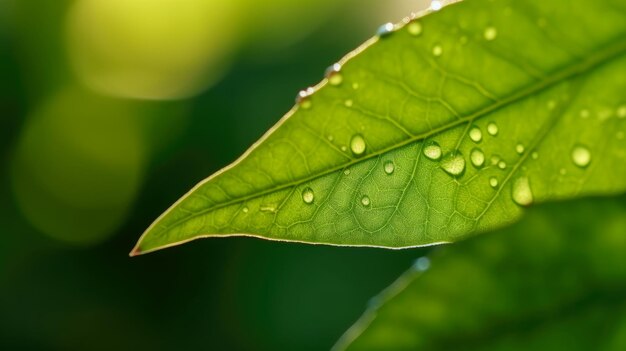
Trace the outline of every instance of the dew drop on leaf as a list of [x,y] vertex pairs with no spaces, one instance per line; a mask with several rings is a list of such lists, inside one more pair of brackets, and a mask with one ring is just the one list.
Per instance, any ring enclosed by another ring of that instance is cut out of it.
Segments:
[[492,155],[490,160],[492,165],[497,165],[499,162],[500,161],[500,157],[497,155]]
[[383,38],[388,36],[392,33],[394,29],[394,25],[391,23],[389,22],[382,25],[378,28],[376,33],[379,37]]
[[458,176],[462,175],[465,169],[465,160],[461,153],[457,151],[453,151],[444,157],[441,163],[441,167],[444,171],[450,175],[454,176]]
[[507,165],[506,162],[502,161],[501,161],[499,162],[498,163],[498,168],[502,169],[502,170],[506,169]]
[[489,182],[489,183],[492,188],[496,188],[498,185],[498,179],[495,177],[490,177]]
[[429,269],[430,267],[430,261],[431,260],[426,257],[421,257],[414,261],[413,267],[416,271],[423,272]]
[[305,204],[312,204],[314,200],[314,193],[313,191],[309,186],[302,191],[302,198]]
[[343,77],[341,73],[341,66],[339,63],[335,63],[327,68],[325,75],[330,85],[336,86],[341,84],[343,80]]
[[368,197],[370,196],[364,195],[361,199],[361,204],[364,206],[369,206],[371,202],[370,198]]
[[365,141],[362,135],[360,134],[356,134],[351,138],[350,143],[350,148],[352,152],[355,156],[359,156],[363,154],[365,152],[366,146]]
[[531,153],[532,160],[533,159],[535,160],[539,158],[539,155],[537,151],[535,151]]
[[469,135],[470,139],[476,143],[480,142],[482,139],[482,133],[479,127],[475,126],[473,126],[469,131]]
[[431,160],[439,160],[441,157],[442,153],[441,148],[437,142],[433,141],[431,141],[424,147],[423,152],[426,157]]
[[517,153],[521,155],[522,154],[524,153],[525,149],[524,145],[520,143],[517,144],[515,149]]
[[494,122],[490,122],[487,127],[487,130],[490,135],[495,136],[498,134],[499,130],[497,124]]
[[471,151],[470,155],[470,159],[473,165],[477,168],[479,168],[483,166],[485,161],[485,156],[481,149],[475,148]]
[[523,176],[518,178],[514,181],[512,187],[512,197],[513,201],[519,205],[524,206],[528,206],[532,204],[534,200],[533,194],[530,185],[528,177]]
[[344,171],[344,175],[346,175],[346,176],[350,174],[351,173],[350,169],[345,169]]
[[437,0],[433,0],[432,2],[431,0],[431,4],[430,8],[434,11],[439,11],[442,7],[442,2]]
[[348,99],[344,101],[344,105],[347,107],[352,107],[353,105],[353,100],[349,99]]
[[495,27],[489,26],[491,27],[487,27],[484,32],[484,38],[489,41],[496,39],[497,35],[497,30]]
[[244,213],[248,213],[249,211],[248,207],[246,206],[244,206],[242,210]]
[[410,34],[414,36],[419,36],[422,32],[422,27],[421,23],[417,21],[412,21],[414,22],[410,22],[407,26],[407,30],[409,33]]
[[300,91],[297,95],[295,101],[299,106],[305,109],[309,109],[310,108],[312,104],[310,98],[311,95],[315,92],[314,88],[310,87],[308,88]]
[[385,161],[384,167],[383,167],[386,174],[390,175],[394,172],[395,168],[394,162],[392,161],[387,161],[386,163]]
[[590,164],[591,160],[591,154],[588,148],[585,147],[581,145],[576,145],[572,150],[571,155],[573,163],[577,166],[582,168],[586,167]]

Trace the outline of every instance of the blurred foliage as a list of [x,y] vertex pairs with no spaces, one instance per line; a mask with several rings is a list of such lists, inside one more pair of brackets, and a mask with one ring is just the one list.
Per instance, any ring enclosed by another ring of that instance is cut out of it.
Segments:
[[[211,34],[230,39],[222,56],[197,61],[203,68],[194,73],[199,82],[186,99],[173,101],[122,98],[125,94],[92,89],[77,70],[68,19],[82,0],[3,0],[0,4],[0,349],[124,350],[129,349],[327,349],[360,314],[368,298],[388,283],[421,252],[416,251],[394,252],[267,243],[250,239],[218,240],[140,259],[129,259],[127,255],[140,232],[187,188],[235,159],[289,108],[298,89],[321,80],[324,68],[373,34],[380,22],[401,19],[409,10],[422,8],[413,1],[397,0],[397,10],[378,11],[373,0],[352,11],[353,2],[301,1],[298,6],[287,1],[237,1],[232,25],[215,29]],[[109,41],[129,42],[133,26]],[[203,38],[204,34],[187,31],[191,41]],[[144,35],[155,34],[143,28]]]
[[626,196],[608,200],[592,199],[546,205],[532,209],[521,222],[501,231],[483,235],[452,246],[441,247],[431,255],[430,269],[417,265],[376,298],[374,306],[353,326],[338,345],[336,349],[365,350],[585,350],[625,350],[626,344],[626,235]]

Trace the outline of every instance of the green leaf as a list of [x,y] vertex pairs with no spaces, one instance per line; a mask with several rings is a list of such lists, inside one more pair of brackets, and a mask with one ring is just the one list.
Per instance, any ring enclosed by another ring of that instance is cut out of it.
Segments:
[[417,261],[415,266],[378,297],[374,299],[373,305],[335,346],[336,350],[543,350],[626,350],[626,222],[626,196],[620,201],[594,199],[563,204],[552,204],[533,209],[521,222],[506,230],[472,238],[460,245],[448,246],[433,254],[430,269],[424,270],[427,261]]
[[400,248],[455,241],[472,233],[489,230],[516,220],[528,204],[591,194],[611,194],[626,189],[626,93],[626,1],[545,0],[467,0],[417,18],[393,31],[374,38],[339,62],[340,70],[318,85],[257,143],[234,163],[199,184],[175,204],[146,231],[131,254],[144,253],[199,238],[243,235],[278,240],[344,245]]

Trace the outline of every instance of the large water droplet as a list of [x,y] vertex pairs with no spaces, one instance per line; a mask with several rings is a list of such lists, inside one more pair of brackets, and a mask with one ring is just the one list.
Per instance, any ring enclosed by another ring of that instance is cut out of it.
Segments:
[[525,149],[524,145],[520,143],[518,143],[515,148],[517,153],[521,155],[522,154],[524,153]]
[[477,168],[479,168],[483,166],[485,162],[485,156],[481,149],[475,148],[471,151],[470,155],[470,159],[473,165]]
[[419,36],[422,32],[422,27],[421,23],[417,21],[412,21],[414,22],[410,22],[407,26],[407,30],[409,33],[410,34],[414,36]]
[[369,196],[365,195],[361,198],[361,203],[362,205],[367,207],[368,206],[371,204],[371,200],[370,200]]
[[342,68],[341,64],[337,63],[335,63],[327,68],[326,73],[325,71],[325,76],[330,84],[334,86],[340,85],[343,81],[343,77],[341,73],[341,68]]
[[482,139],[482,133],[479,127],[473,125],[469,131],[469,136],[471,140],[477,143],[481,141]]
[[433,141],[431,141],[424,147],[423,152],[423,153],[428,159],[433,160],[438,160],[442,157],[442,152],[441,148],[437,142]]
[[496,188],[497,187],[499,183],[497,178],[495,177],[491,177],[490,176],[489,183],[492,188]]
[[447,173],[453,176],[458,176],[462,175],[465,169],[465,165],[466,163],[464,158],[461,153],[457,151],[453,151],[445,156],[441,162],[441,168]]
[[392,161],[386,161],[383,167],[386,174],[390,175],[394,172],[395,168],[394,162]]
[[572,150],[571,154],[572,160],[576,166],[581,167],[583,168],[588,166],[590,164],[591,160],[591,154],[589,150],[589,149],[584,146],[580,145],[576,145]]
[[534,200],[528,177],[523,176],[518,178],[513,182],[512,189],[512,197],[513,201],[519,205],[523,206],[527,206],[532,204]]
[[489,26],[491,27],[487,27],[484,32],[484,38],[489,41],[496,39],[497,35],[497,30],[495,27]]
[[437,0],[433,0],[432,2],[431,0],[431,4],[430,8],[434,11],[439,11],[442,7],[442,2]]
[[385,23],[379,27],[376,33],[379,37],[383,38],[388,36],[394,31],[394,27],[393,23]]
[[351,138],[350,143],[350,148],[352,152],[355,156],[359,156],[363,154],[365,152],[366,146],[365,140],[361,134],[356,134]]
[[303,201],[307,204],[312,204],[314,200],[314,193],[313,191],[309,186],[302,191],[302,197]]
[[442,46],[437,44],[433,47],[432,52],[435,57],[438,57],[442,55],[443,51],[443,50]]
[[497,135],[499,130],[497,124],[494,122],[490,122],[487,127],[487,130],[490,135],[495,136]]

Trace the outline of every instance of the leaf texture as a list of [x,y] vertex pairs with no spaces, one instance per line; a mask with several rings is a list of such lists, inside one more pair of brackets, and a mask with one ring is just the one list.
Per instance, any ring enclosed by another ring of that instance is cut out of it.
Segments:
[[335,350],[563,350],[624,350],[626,346],[626,257],[626,196],[620,199],[590,199],[535,208],[520,222],[506,230],[472,238],[460,245],[448,246],[433,254],[429,269],[424,258],[373,301],[372,306],[335,346]]
[[452,242],[473,233],[485,231],[513,222],[532,203],[596,194],[622,193],[626,185],[626,0],[610,0],[591,3],[581,0],[554,1],[534,0],[467,0],[416,16],[399,25],[383,27],[381,33],[339,62],[321,84],[302,93],[299,102],[286,116],[236,162],[197,185],[167,211],[146,231],[131,254],[136,255],[203,237],[247,235],[276,240],[343,245],[400,248]]

